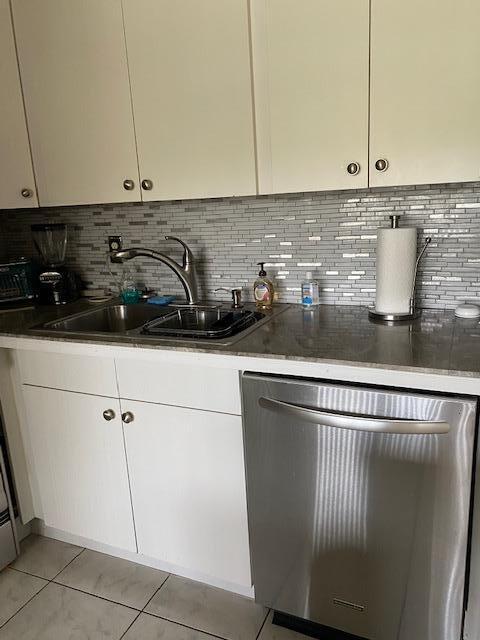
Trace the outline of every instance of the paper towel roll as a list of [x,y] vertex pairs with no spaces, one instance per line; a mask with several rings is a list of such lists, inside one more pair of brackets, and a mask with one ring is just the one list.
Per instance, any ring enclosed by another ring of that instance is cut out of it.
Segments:
[[393,228],[391,229],[379,229],[377,238],[376,271],[376,301],[375,310],[382,313],[408,313],[410,309],[410,301],[414,278],[417,247],[417,233],[415,228]]

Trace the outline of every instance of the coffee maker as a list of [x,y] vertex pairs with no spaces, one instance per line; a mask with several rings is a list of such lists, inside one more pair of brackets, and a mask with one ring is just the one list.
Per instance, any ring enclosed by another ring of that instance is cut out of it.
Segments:
[[75,274],[64,266],[67,244],[67,227],[64,223],[31,224],[33,241],[43,263],[38,277],[39,287],[39,301],[44,304],[65,304],[78,298],[77,281]]

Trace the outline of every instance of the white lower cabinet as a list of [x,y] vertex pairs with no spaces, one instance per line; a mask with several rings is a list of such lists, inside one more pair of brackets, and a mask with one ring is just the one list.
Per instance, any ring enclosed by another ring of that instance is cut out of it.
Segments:
[[[161,375],[162,368],[159,364],[149,367],[142,361],[127,361],[142,384],[134,384],[126,374],[127,362],[117,361],[117,379],[108,358],[45,354],[17,354],[24,408],[26,447],[30,480],[36,503],[35,514],[48,526],[71,535],[143,556],[145,563],[226,588],[250,591],[251,581],[242,424],[239,402],[238,371],[195,368],[184,372],[181,393]],[[178,383],[183,368],[179,365],[168,371]],[[122,399],[113,391],[118,383]],[[155,377],[157,384],[147,382]]]
[[134,419],[124,427],[139,553],[228,582],[247,586],[251,584],[241,417],[227,414],[126,400],[122,400],[122,411],[131,413]]
[[[38,487],[42,511],[40,515],[47,525],[70,533],[123,549],[135,552],[136,546],[119,400],[110,398],[24,385],[23,391],[35,477]],[[110,409],[115,416],[111,419],[105,419],[103,413]]]

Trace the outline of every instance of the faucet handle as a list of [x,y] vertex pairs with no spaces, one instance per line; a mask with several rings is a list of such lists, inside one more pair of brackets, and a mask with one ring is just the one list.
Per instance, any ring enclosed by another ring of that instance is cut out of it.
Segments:
[[167,235],[164,240],[172,240],[176,241],[182,245],[184,249],[183,260],[183,266],[184,268],[190,265],[194,261],[194,257],[192,252],[188,245],[178,237]]

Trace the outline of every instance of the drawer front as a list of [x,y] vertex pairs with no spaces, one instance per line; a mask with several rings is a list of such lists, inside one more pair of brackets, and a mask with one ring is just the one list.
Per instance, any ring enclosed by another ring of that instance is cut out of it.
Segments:
[[228,413],[237,415],[241,415],[239,371],[231,369],[224,369],[201,366],[191,366],[184,364],[159,363],[125,360],[117,360],[116,364],[120,397],[135,400]]
[[114,359],[91,356],[25,351],[18,351],[18,358],[19,369],[22,383],[32,385],[104,396],[117,397],[118,393],[116,383]]

